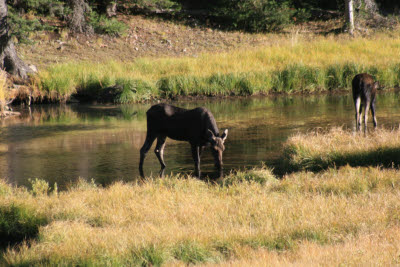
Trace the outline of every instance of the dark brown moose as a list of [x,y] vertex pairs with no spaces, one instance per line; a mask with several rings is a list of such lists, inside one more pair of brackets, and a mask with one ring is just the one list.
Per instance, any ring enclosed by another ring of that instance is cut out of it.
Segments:
[[167,137],[176,140],[189,142],[191,146],[192,154],[195,164],[195,175],[200,178],[200,159],[202,150],[206,146],[211,145],[211,150],[215,160],[215,165],[218,171],[219,177],[222,177],[222,155],[225,148],[224,143],[227,137],[228,132],[227,128],[219,137],[219,131],[212,113],[204,107],[200,107],[190,110],[185,109],[166,104],[158,104],[151,107],[147,112],[147,133],[145,141],[140,151],[140,160],[139,167],[140,175],[144,178],[143,168],[143,164],[146,154],[151,147],[153,142],[157,137],[157,143],[154,151],[161,165],[160,176],[164,176],[164,171],[166,166],[163,158],[163,154],[165,143]]
[[361,120],[363,106],[365,107],[364,116],[364,125],[367,129],[368,113],[370,108],[373,118],[374,127],[378,126],[375,114],[375,100],[376,92],[379,87],[379,83],[374,81],[373,77],[366,73],[361,73],[363,74],[358,74],[353,78],[352,83],[352,88],[353,98],[355,106],[356,116],[355,114],[356,120],[356,129],[359,130],[361,126],[362,118]]

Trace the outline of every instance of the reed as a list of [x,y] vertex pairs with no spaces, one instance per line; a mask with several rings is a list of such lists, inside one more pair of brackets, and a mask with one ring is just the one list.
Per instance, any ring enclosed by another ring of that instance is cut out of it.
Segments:
[[[365,262],[369,259],[373,250],[382,251],[379,245],[389,241],[391,253],[380,254],[379,259],[390,264],[396,263],[400,238],[384,239],[390,233],[397,237],[400,218],[398,195],[400,184],[400,173],[397,169],[353,168],[348,166],[338,169],[330,169],[325,172],[316,174],[308,172],[293,173],[280,180],[274,178],[269,168],[263,168],[231,174],[219,185],[200,181],[191,177],[172,176],[161,179],[150,178],[141,182],[125,183],[117,182],[106,188],[81,180],[71,185],[67,191],[58,192],[50,187],[34,186],[30,189],[15,187],[0,181],[0,225],[10,225],[10,216],[4,216],[9,207],[17,207],[29,211],[28,216],[41,219],[33,221],[38,234],[28,236],[26,241],[9,247],[1,256],[1,263],[8,265],[140,265],[144,266],[168,264],[178,265],[203,263],[216,264],[226,263],[247,264],[258,261],[260,255],[275,255],[267,261],[300,262],[314,258],[314,253],[319,254],[315,261],[323,265],[324,255],[335,262],[348,262],[342,258],[348,250],[354,251],[370,240],[369,254],[357,253],[358,261]],[[25,225],[29,220],[13,217],[14,221]],[[0,228],[5,238],[10,238],[8,229]],[[33,185],[43,183],[34,179]],[[355,259],[355,255],[349,256],[345,259]]]
[[121,91],[116,97],[116,102],[136,102],[152,98],[185,96],[190,95],[249,95],[262,93],[281,92],[286,93],[349,89],[351,80],[355,74],[362,72],[369,72],[386,87],[393,87],[399,85],[400,73],[400,65],[397,59],[400,54],[400,31],[377,34],[373,37],[361,37],[350,39],[342,37],[329,37],[300,38],[294,44],[289,38],[271,46],[231,51],[217,54],[203,54],[198,57],[168,58],[141,58],[131,62],[122,62],[110,61],[98,63],[88,62],[73,62],[54,65],[39,73],[36,84],[43,91],[61,97],[67,97],[72,94],[85,94],[95,98],[108,87],[116,84],[118,80],[123,81],[131,81],[130,91],[123,96]]

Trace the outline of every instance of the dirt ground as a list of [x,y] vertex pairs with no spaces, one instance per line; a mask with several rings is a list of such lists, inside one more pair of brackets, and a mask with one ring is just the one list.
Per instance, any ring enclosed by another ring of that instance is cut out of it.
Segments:
[[228,51],[232,49],[245,48],[276,44],[282,40],[298,34],[312,35],[330,32],[334,31],[344,23],[340,20],[332,20],[325,22],[312,22],[302,25],[298,25],[288,28],[283,34],[254,34],[237,31],[226,31],[204,26],[189,26],[184,23],[167,21],[159,18],[150,18],[142,15],[130,16],[120,15],[118,19],[124,21],[129,27],[124,36],[116,37],[101,35],[72,35],[66,30],[61,30],[57,33],[49,33],[43,32],[32,34],[33,44],[18,46],[20,56],[27,62],[35,65],[40,69],[54,63],[60,63],[75,60],[86,60],[94,62],[99,62],[111,60],[122,61],[131,61],[139,57],[172,57],[191,56],[196,57],[199,53]]

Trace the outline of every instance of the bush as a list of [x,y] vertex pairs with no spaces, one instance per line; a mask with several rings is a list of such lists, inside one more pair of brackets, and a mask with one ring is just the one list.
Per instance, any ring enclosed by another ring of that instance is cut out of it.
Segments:
[[125,23],[121,22],[114,18],[110,19],[103,15],[99,15],[95,12],[91,12],[90,19],[90,23],[93,27],[96,33],[103,34],[105,34],[113,36],[119,36],[124,35],[128,27]]
[[62,10],[63,4],[61,1],[43,0],[20,0],[18,1],[14,1],[13,7],[20,11],[27,12],[31,12],[46,15],[53,13],[55,9],[59,8],[60,6]]
[[288,1],[280,2],[276,0],[255,0],[251,1],[247,0],[235,0],[231,1],[221,1],[220,7],[216,9],[217,16],[224,18],[229,23],[230,21],[234,27],[247,30],[253,32],[264,32],[279,31],[285,26],[292,23],[292,17],[296,11],[290,7]]
[[116,80],[116,85],[122,89],[119,94],[115,97],[114,102],[123,104],[137,102],[141,101],[150,100],[152,96],[152,90],[151,86],[147,83],[143,81],[139,80],[125,79],[120,78]]
[[26,43],[30,43],[29,39],[29,35],[34,32],[39,31],[49,30],[50,31],[54,29],[54,27],[47,25],[43,25],[39,20],[35,19],[27,19],[17,14],[14,9],[10,8],[9,11],[8,16],[10,28],[11,35],[16,37],[17,38],[19,42]]

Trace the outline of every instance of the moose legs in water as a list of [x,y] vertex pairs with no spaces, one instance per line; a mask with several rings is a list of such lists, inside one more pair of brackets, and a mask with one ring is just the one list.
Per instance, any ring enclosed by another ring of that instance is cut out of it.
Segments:
[[191,147],[192,155],[195,165],[195,176],[199,178],[200,178],[201,174],[200,167],[201,153],[202,155],[203,148],[202,146],[194,145],[192,143]]
[[164,175],[165,167],[166,167],[163,156],[163,154],[165,146],[166,136],[158,136],[157,139],[157,143],[154,151],[159,161],[161,166],[160,175],[162,178]]
[[363,106],[365,106],[364,115],[364,131],[366,127],[367,129],[368,116],[369,110],[371,110],[371,114],[373,118],[373,123],[374,127],[377,127],[377,121],[375,113],[375,99],[369,102],[364,103],[362,102],[360,97],[359,97],[355,99],[354,100],[355,104],[355,108],[356,130],[360,130],[362,122],[362,115]]
[[144,177],[143,166],[144,160],[146,156],[147,153],[151,147],[156,137],[155,135],[149,134],[149,132],[148,130],[145,141],[141,149],[140,150],[140,155],[139,170],[141,177]]
[[143,167],[143,163],[147,153],[150,149],[155,139],[157,138],[157,141],[156,146],[154,151],[161,165],[160,176],[164,175],[165,166],[166,167],[163,156],[164,147],[165,147],[166,136],[156,136],[151,134],[147,134],[146,137],[144,144],[140,150],[140,156],[139,171],[141,176],[144,177]]

